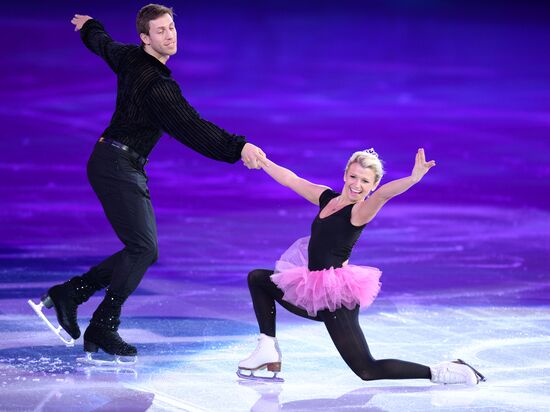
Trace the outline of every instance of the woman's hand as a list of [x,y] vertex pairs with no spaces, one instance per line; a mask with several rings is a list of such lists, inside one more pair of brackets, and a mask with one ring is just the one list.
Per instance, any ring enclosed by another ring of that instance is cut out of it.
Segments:
[[434,160],[427,162],[425,156],[424,149],[420,148],[417,152],[415,160],[415,164],[412,171],[411,176],[415,183],[419,182],[428,171],[432,167],[436,164]]
[[258,147],[250,143],[246,143],[243,148],[241,152],[241,159],[244,165],[249,169],[261,169],[265,163],[266,159],[266,154]]

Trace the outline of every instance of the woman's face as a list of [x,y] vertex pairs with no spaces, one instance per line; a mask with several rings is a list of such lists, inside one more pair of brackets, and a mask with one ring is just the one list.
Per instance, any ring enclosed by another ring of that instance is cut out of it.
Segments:
[[365,199],[375,187],[375,174],[373,170],[369,168],[364,168],[358,163],[352,163],[348,169],[344,177],[345,185],[342,194],[346,199],[352,202],[360,201]]

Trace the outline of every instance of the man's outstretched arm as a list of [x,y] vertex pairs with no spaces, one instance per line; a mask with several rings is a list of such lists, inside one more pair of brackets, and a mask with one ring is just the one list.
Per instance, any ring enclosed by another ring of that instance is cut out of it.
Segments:
[[240,158],[248,168],[258,169],[265,158],[264,152],[258,147],[247,142],[243,136],[231,134],[214,124],[201,118],[194,108],[183,97],[179,88],[174,81],[161,81],[152,86],[146,101],[147,109],[157,126],[173,137],[193,150],[209,158],[230,163],[236,163]]
[[114,41],[106,31],[101,23],[90,16],[75,14],[71,21],[75,26],[74,30],[79,31],[82,39],[87,48],[97,55],[104,59],[113,71],[117,72],[121,60],[128,50],[130,46]]

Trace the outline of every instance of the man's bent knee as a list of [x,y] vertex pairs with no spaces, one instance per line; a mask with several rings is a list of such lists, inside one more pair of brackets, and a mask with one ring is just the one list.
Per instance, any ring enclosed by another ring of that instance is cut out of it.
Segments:
[[138,246],[128,247],[126,249],[129,253],[135,256],[139,259],[143,261],[147,261],[150,266],[158,260],[158,247],[157,243],[153,242],[148,242]]
[[155,244],[151,244],[150,247],[147,248],[147,253],[150,258],[150,265],[154,264],[158,259],[158,246],[155,242]]

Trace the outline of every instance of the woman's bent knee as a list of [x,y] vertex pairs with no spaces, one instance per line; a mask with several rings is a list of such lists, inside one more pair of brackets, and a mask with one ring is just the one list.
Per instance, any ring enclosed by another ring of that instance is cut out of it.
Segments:
[[361,379],[364,381],[369,381],[381,379],[379,375],[376,370],[363,368],[358,370],[353,370],[356,375]]
[[260,284],[264,282],[266,277],[269,277],[272,273],[273,272],[267,270],[261,269],[257,269],[250,271],[247,278],[248,282],[248,285],[256,285]]

